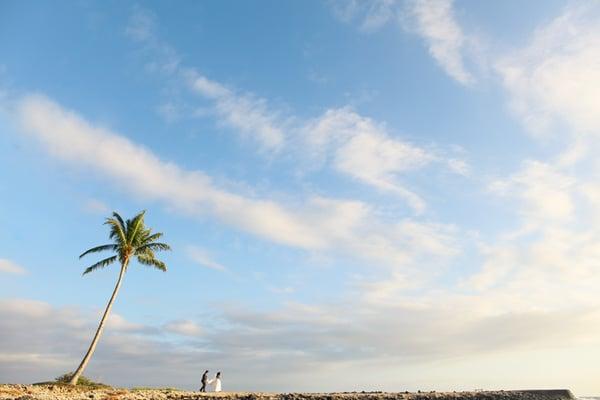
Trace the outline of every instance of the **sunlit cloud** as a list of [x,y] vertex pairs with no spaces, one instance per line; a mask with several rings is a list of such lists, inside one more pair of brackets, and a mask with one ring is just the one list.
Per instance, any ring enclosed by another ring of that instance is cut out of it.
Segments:
[[229,270],[225,266],[218,262],[213,259],[207,250],[196,246],[188,246],[187,251],[188,257],[195,263],[201,266],[219,271],[225,271]]
[[455,228],[449,225],[419,222],[408,219],[393,223],[387,223],[378,218],[370,205],[359,201],[334,199],[314,196],[307,198],[303,206],[280,204],[271,200],[235,193],[219,186],[211,177],[201,171],[188,171],[171,162],[164,161],[147,149],[112,131],[92,124],[75,113],[40,95],[29,95],[18,101],[17,114],[23,130],[38,141],[49,154],[81,170],[91,170],[110,178],[116,186],[143,198],[161,201],[168,206],[198,217],[208,215],[232,227],[272,242],[316,252],[351,253],[363,259],[376,261],[386,266],[407,267],[425,255],[444,258],[457,254],[459,250],[452,236]]
[[597,135],[600,130],[600,116],[597,111],[597,105],[600,100],[600,93],[597,89],[600,84],[600,71],[596,67],[600,61],[600,9],[594,1],[584,3],[570,3],[561,15],[536,30],[527,46],[504,56],[497,63],[496,67],[510,96],[511,106],[514,111],[531,131],[539,135],[563,131],[561,124],[566,124],[573,135]]
[[0,259],[0,273],[15,275],[23,275],[27,274],[27,270],[23,267],[12,261],[7,259]]

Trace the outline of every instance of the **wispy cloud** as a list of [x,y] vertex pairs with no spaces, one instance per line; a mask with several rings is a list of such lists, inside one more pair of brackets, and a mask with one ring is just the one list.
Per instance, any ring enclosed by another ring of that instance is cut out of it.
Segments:
[[170,162],[163,161],[150,151],[109,130],[93,125],[75,113],[67,110],[43,96],[31,95],[23,98],[17,103],[17,115],[23,130],[39,141],[51,155],[81,169],[91,169],[111,178],[113,183],[143,198],[162,201],[166,205],[195,216],[209,215],[229,226],[273,242],[312,251],[351,253],[361,258],[378,261],[384,265],[407,266],[424,255],[444,258],[456,254],[458,250],[453,237],[454,227],[442,224],[424,223],[406,219],[391,224],[380,220],[370,205],[357,201],[312,197],[306,198],[304,206],[280,204],[271,200],[244,196],[219,187],[212,178],[200,171],[187,171]]
[[348,23],[358,19],[360,28],[362,31],[370,32],[380,28],[390,21],[396,19],[398,15],[398,11],[400,2],[397,0],[366,0],[362,1],[354,0],[331,0],[329,3],[335,16],[342,21]]
[[475,78],[468,70],[465,65],[465,55],[475,40],[465,34],[454,13],[453,0],[408,0],[404,2],[397,0],[368,0],[364,1],[330,1],[334,14],[342,21],[348,23],[357,21],[359,27],[362,31],[369,32],[375,31],[388,23],[396,23],[421,37],[425,42],[431,56],[449,76],[464,85],[470,85],[475,82]]
[[[498,60],[496,67],[502,78],[514,111],[523,124],[545,143],[552,136],[563,144],[554,158],[525,160],[516,171],[490,183],[490,189],[512,208],[516,217],[512,228],[496,236],[492,242],[482,245],[483,264],[474,274],[463,282],[465,288],[487,294],[499,304],[503,302],[512,310],[530,308],[542,310],[558,310],[567,307],[585,309],[598,307],[597,288],[600,284],[596,266],[600,261],[598,250],[600,243],[600,206],[597,195],[598,163],[584,156],[597,147],[600,124],[595,105],[600,99],[600,74],[590,66],[600,63],[600,29],[600,8],[597,3],[569,3],[558,17],[537,27],[526,47],[510,50]],[[557,292],[567,293],[568,298],[555,296]]]
[[546,135],[551,132],[561,134],[565,123],[573,136],[590,135],[597,135],[600,130],[600,115],[597,111],[597,106],[600,101],[600,71],[596,67],[600,62],[600,6],[596,2],[569,3],[562,14],[549,23],[539,27],[535,32],[527,47],[509,52],[496,63],[496,67],[511,98],[511,107],[531,131],[539,135]]
[[13,261],[6,259],[0,259],[0,273],[3,273],[17,275],[25,275],[27,272],[27,270]]
[[110,211],[110,209],[105,203],[100,200],[92,198],[89,198],[84,202],[83,207],[84,210],[91,213],[96,213],[105,214]]
[[210,255],[207,250],[196,246],[188,246],[187,251],[188,257],[195,263],[204,267],[220,271],[225,271],[229,270],[225,266],[218,262],[213,259]]
[[[175,76],[183,81],[189,90],[198,95],[211,104],[211,113],[222,126],[229,127],[244,137],[256,141],[264,151],[275,152],[281,149],[285,140],[285,131],[288,123],[284,117],[277,112],[269,109],[267,100],[249,92],[241,92],[210,79],[195,69],[182,65],[177,51],[164,41],[160,39],[156,33],[156,24],[154,14],[140,7],[135,7],[125,32],[133,39],[147,48],[154,56],[148,66],[152,70],[156,70]],[[158,108],[159,113],[170,122],[181,116],[171,103],[167,102]]]
[[600,283],[594,271],[599,259],[596,249],[600,244],[600,231],[597,227],[600,214],[596,194],[598,164],[586,158],[597,147],[600,124],[596,106],[600,99],[600,74],[592,66],[600,63],[600,28],[600,8],[597,3],[569,3],[558,17],[538,27],[524,48],[510,50],[497,61],[496,68],[509,95],[511,107],[522,123],[542,141],[547,143],[549,136],[564,145],[554,160],[526,160],[518,171],[505,178],[495,180],[490,186],[493,192],[511,201],[519,216],[515,229],[500,236],[501,240],[485,248],[486,261],[482,269],[468,283],[478,289],[501,288],[527,298],[522,304],[534,302],[541,307],[559,307],[561,302],[552,295],[556,291],[566,291],[572,294],[571,302],[587,306],[595,304],[593,292]]
[[499,194],[519,197],[523,205],[522,212],[528,221],[535,221],[542,223],[553,221],[568,221],[573,215],[575,208],[574,200],[571,195],[577,181],[554,166],[538,161],[526,161],[523,166],[522,170],[507,179],[494,181],[490,186],[491,190]]
[[279,114],[269,109],[266,100],[250,93],[238,93],[215,81],[210,80],[194,71],[187,71],[186,75],[191,89],[196,93],[214,102],[214,113],[221,123],[232,128],[244,135],[256,138],[265,150],[277,151],[282,148],[285,138],[284,132],[287,124]]
[[459,82],[466,85],[473,83],[474,77],[466,70],[463,54],[467,40],[453,13],[453,0],[410,0],[410,14],[414,19],[416,32],[426,41],[431,56],[437,61],[447,74]]
[[[316,170],[316,164],[320,167],[333,167],[336,171],[382,191],[393,193],[404,199],[418,215],[426,209],[425,201],[416,193],[399,182],[399,176],[424,167],[434,160],[442,162],[442,158],[390,134],[383,124],[361,115],[356,111],[347,107],[326,110],[320,117],[309,119],[298,118],[271,106],[265,98],[231,87],[204,75],[197,70],[179,63],[177,68],[167,71],[181,79],[187,89],[207,100],[212,104],[207,110],[202,108],[201,116],[213,116],[220,125],[231,128],[240,135],[257,142],[263,153],[267,152],[271,158],[277,152],[283,157],[295,157],[305,164],[305,158],[309,154],[311,170]],[[153,64],[173,65],[173,49],[156,35],[154,18],[146,11],[139,9],[134,14],[131,21],[133,38],[157,50],[152,57]],[[437,165],[444,165],[451,171],[466,175],[468,167],[464,160],[454,159]],[[158,108],[168,121],[181,116],[180,111],[169,101]],[[370,12],[386,13],[396,8],[394,2],[385,1],[378,5],[373,4]],[[332,161],[314,163],[315,157]],[[350,3],[342,7],[355,7]]]
[[425,211],[426,203],[421,197],[401,183],[403,176],[433,164],[443,163],[453,172],[463,175],[468,174],[468,164],[462,159],[448,159],[431,151],[390,135],[385,125],[359,114],[350,107],[327,110],[321,117],[307,122],[302,132],[307,144],[306,148],[314,159],[313,167],[321,163],[332,165],[335,170],[382,191],[393,193],[402,198],[419,214]]
[[390,137],[387,133],[383,125],[379,125],[372,120],[361,116],[349,108],[328,110],[322,117],[308,123],[305,129],[309,144],[319,158],[329,158],[328,149],[332,149],[333,157],[332,163],[335,169],[362,182],[382,190],[393,192],[404,198],[413,209],[420,213],[425,210],[425,203],[418,195],[407,189],[400,184],[397,177],[402,173],[421,168],[435,159],[433,155],[418,147]]

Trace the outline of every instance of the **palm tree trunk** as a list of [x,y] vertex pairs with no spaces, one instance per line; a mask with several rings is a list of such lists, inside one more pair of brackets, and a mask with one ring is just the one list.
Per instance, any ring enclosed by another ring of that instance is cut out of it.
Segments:
[[102,332],[106,321],[108,316],[110,312],[120,287],[126,270],[127,262],[126,260],[121,266],[119,277],[111,297],[107,305],[104,313],[101,319],[98,327],[94,337],[87,352],[84,357],[79,366],[71,378],[69,383],[72,385],[76,385],[80,376],[81,376],[95,350],[97,343]]

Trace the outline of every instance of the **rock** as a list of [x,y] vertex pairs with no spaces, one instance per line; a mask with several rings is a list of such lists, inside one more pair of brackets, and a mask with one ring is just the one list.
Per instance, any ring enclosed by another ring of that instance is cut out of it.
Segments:
[[96,389],[51,384],[47,385],[0,385],[0,400],[575,400],[569,390],[523,391],[509,391],[443,392],[432,391],[427,393],[420,391],[416,393],[403,392],[399,393],[366,392],[326,393],[282,393],[278,394],[256,393],[204,393],[184,391],[173,389],[146,389],[137,390],[105,388]]

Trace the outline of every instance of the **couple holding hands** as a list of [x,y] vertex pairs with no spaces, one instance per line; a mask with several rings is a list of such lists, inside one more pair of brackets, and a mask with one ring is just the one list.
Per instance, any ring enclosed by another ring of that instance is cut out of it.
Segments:
[[221,372],[217,372],[215,378],[211,379],[208,378],[208,370],[206,370],[203,374],[201,380],[202,385],[200,389],[200,392],[206,392],[207,386],[207,385],[212,386],[212,390],[210,390],[216,392],[220,392],[222,391],[221,380]]

